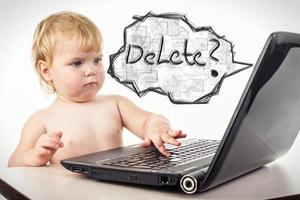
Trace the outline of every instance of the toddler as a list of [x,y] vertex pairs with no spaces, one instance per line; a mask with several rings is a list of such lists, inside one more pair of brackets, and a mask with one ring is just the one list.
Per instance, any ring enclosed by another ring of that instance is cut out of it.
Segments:
[[143,140],[142,147],[148,147],[153,144],[165,157],[170,155],[163,144],[167,143],[179,146],[180,142],[175,139],[187,136],[179,130],[172,130],[168,121],[165,117],[141,109],[128,99],[118,95],[96,95],[103,85],[105,73],[102,62],[102,37],[94,23],[82,15],[72,12],[59,12],[48,17],[39,23],[35,32],[32,49],[33,53],[35,68],[40,78],[41,84],[48,90],[56,95],[56,99],[50,106],[36,112],[28,119],[23,128],[20,141],[9,161],[8,166],[41,166],[58,163],[63,159],[122,146],[122,128],[126,128]]

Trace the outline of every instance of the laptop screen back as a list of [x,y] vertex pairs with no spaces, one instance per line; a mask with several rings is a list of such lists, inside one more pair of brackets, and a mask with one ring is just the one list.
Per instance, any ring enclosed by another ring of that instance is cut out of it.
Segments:
[[205,190],[256,169],[278,158],[289,150],[295,139],[300,128],[300,47],[300,35],[291,33],[287,33],[279,32],[271,35],[268,40],[254,69],[250,79],[233,118],[225,134],[220,147],[212,163],[202,187]]

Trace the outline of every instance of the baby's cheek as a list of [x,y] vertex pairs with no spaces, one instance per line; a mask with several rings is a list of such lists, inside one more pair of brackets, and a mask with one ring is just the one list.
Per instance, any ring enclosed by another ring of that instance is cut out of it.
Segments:
[[104,70],[103,70],[99,72],[98,77],[97,77],[100,88],[101,88],[104,83],[105,79],[105,75]]
[[65,84],[66,89],[68,94],[71,96],[77,96],[80,92],[81,91],[82,85],[79,81],[67,81]]

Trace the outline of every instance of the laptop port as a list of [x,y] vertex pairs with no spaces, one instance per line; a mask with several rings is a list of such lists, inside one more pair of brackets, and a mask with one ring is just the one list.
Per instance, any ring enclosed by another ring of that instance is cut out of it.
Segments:
[[81,168],[79,167],[72,166],[72,171],[76,173],[81,173]]
[[176,178],[172,177],[170,179],[170,183],[175,183],[176,182]]
[[164,176],[161,176],[161,183],[164,184],[168,184],[169,182],[169,181],[168,177]]
[[131,180],[137,180],[139,178],[136,176],[129,176],[128,179]]
[[85,168],[82,168],[82,173],[87,174],[89,174],[89,169]]

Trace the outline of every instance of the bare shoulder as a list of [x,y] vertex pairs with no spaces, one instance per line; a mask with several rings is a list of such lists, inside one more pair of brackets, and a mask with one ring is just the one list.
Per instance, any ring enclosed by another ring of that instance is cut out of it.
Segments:
[[42,109],[37,111],[32,114],[31,115],[29,118],[30,122],[31,120],[35,121],[39,121],[43,120],[43,119],[46,115],[47,111],[48,113],[49,108],[45,109]]
[[127,112],[132,112],[130,111],[137,112],[142,110],[134,104],[133,101],[132,101],[126,97],[119,95],[103,95],[99,97],[97,97],[98,101],[104,103],[105,105],[109,105],[115,107],[119,114],[130,114]]
[[133,101],[126,97],[121,95],[111,95],[107,98],[110,98],[112,102],[113,101],[114,101],[118,107],[118,108],[122,115],[123,114],[129,115],[129,112],[138,113],[146,113],[146,111],[137,106]]

